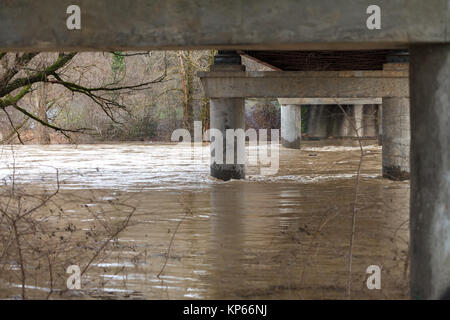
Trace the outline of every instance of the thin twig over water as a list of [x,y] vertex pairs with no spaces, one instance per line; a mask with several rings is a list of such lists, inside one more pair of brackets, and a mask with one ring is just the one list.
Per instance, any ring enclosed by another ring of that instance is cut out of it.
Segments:
[[352,278],[352,266],[353,250],[355,234],[356,225],[357,209],[359,190],[359,186],[361,170],[364,154],[363,146],[359,132],[359,128],[357,128],[355,123],[351,120],[343,107],[339,104],[337,104],[344,114],[345,117],[352,128],[355,132],[360,149],[360,157],[357,170],[356,180],[354,192],[354,197],[352,215],[351,233],[350,240],[349,248],[348,267],[348,275],[347,294],[348,298],[351,298]]
[[165,269],[169,259],[170,259],[170,255],[174,240],[180,226],[184,221],[187,217],[188,215],[192,215],[192,210],[189,208],[185,208],[185,214],[182,218],[178,223],[172,235],[171,241],[170,241],[165,261],[162,268],[159,273],[158,272],[157,278],[160,278],[161,274],[163,273]]

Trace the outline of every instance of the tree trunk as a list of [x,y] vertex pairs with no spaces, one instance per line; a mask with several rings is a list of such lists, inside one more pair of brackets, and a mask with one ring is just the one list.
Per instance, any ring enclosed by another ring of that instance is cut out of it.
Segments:
[[178,55],[180,67],[181,78],[183,94],[183,128],[187,129],[193,137],[193,123],[194,119],[193,96],[194,92],[193,83],[193,67],[191,55],[191,51],[186,51],[186,63],[184,58],[183,52],[179,51]]
[[[38,100],[38,117],[44,121],[46,123],[48,123],[47,110],[47,84],[44,82],[40,84]],[[43,145],[47,145],[51,142],[49,130],[50,129],[45,126],[40,124],[36,124],[38,125],[37,132],[38,130],[38,140],[39,144]]]
[[[204,96],[203,98],[202,105],[201,118],[203,131],[203,135],[204,141],[209,141],[210,136],[206,137],[205,132],[210,129],[210,101],[208,97]],[[209,70],[214,61],[215,50],[210,50],[208,60],[208,67],[207,69]]]

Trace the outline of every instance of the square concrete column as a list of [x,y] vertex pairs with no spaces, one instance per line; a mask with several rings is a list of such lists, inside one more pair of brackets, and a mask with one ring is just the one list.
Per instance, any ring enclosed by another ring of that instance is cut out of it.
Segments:
[[283,146],[287,148],[300,149],[301,139],[301,105],[290,104],[288,105],[281,105],[281,141]]
[[[234,134],[233,130],[240,129],[245,132],[245,98],[210,98],[210,119],[211,155],[210,172],[211,176],[226,181],[232,179],[245,179],[245,134]],[[219,51],[214,60],[214,64],[211,68],[211,71],[223,72],[244,71],[246,66],[241,65],[241,57],[234,51]],[[220,152],[222,156],[217,157]],[[228,154],[233,155],[228,158]]]
[[[410,173],[410,122],[409,97],[383,97],[382,118],[382,171],[383,177],[395,180],[404,180],[409,179]],[[409,63],[389,63],[384,65],[384,70],[404,70],[409,68]]]
[[411,299],[440,299],[446,294],[450,300],[450,44],[414,45],[410,50],[411,59],[410,74],[411,108],[411,203],[410,207],[411,265]]

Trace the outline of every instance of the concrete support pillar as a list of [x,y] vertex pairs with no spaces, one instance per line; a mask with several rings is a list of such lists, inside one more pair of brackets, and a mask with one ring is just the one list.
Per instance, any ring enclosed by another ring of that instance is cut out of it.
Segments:
[[309,113],[309,117],[306,124],[307,129],[306,129],[308,137],[313,138],[319,139],[323,138],[327,138],[328,114],[327,110],[328,106],[326,105],[308,105]]
[[[240,129],[245,130],[245,98],[210,98],[210,115],[211,141],[211,155],[210,172],[211,176],[226,181],[232,179],[245,179],[245,136],[237,135],[232,138],[227,139],[227,129],[234,129],[232,130]],[[219,51],[215,57],[214,64],[211,68],[211,71],[226,71],[228,72],[245,70],[245,66],[241,65],[241,57],[235,51]],[[231,161],[227,160],[227,151],[233,149],[234,160]],[[222,163],[216,161],[216,152],[222,151]],[[215,139],[222,139],[222,148],[216,148],[219,142]],[[239,155],[244,155],[244,161],[239,159]],[[214,130],[221,133],[220,135],[214,134]]]
[[[383,103],[382,126],[382,171],[383,177],[395,180],[404,180],[409,179],[410,173],[410,115],[409,97],[383,97]],[[389,63],[384,65],[384,69],[389,70],[403,70],[409,68],[408,63]]]
[[283,146],[287,148],[300,149],[301,139],[301,105],[281,105],[281,141]]
[[413,130],[411,134],[411,192],[410,215],[411,251],[411,299],[442,299],[446,292],[448,299],[450,294],[450,89],[450,44],[412,46],[410,50],[411,60],[410,84],[411,98],[411,122]]
[[356,104],[353,108],[354,108],[354,115],[355,127],[357,131],[357,135],[355,131],[355,136],[357,136],[362,137],[363,135],[364,130],[363,127],[363,111],[364,105],[360,104]]
[[[239,163],[237,159],[239,153],[244,154],[245,156],[245,137],[240,137],[238,136],[233,139],[227,139],[227,135],[226,131],[229,129],[241,129],[245,130],[245,100],[241,98],[228,98],[214,99],[214,98],[210,100],[210,124],[212,129],[216,129],[221,132],[221,137],[223,140],[223,158],[223,163],[216,163],[213,159],[215,156],[215,140],[220,138],[211,133],[212,140],[211,145],[211,176],[226,181],[232,179],[245,179],[245,163]],[[234,163],[227,163],[227,150],[234,148]],[[240,138],[244,140],[244,141],[236,141]],[[243,148],[243,150],[239,150],[239,148]]]
[[363,112],[363,122],[362,124],[363,128],[361,136],[364,137],[369,138],[377,137],[377,130],[378,132],[377,125],[376,117],[377,113],[377,106],[373,104],[367,104],[369,105],[364,105]]
[[354,105],[343,105],[344,111],[345,109],[345,114],[343,114],[343,116],[342,137],[356,137],[356,133],[354,129],[355,122],[354,121],[355,116],[354,111],[355,113]]
[[328,125],[328,136],[336,138],[341,138],[343,135],[343,131],[345,119],[345,117],[338,105],[331,105],[327,107],[331,110],[331,116],[330,120],[331,120]]
[[395,180],[404,180],[409,179],[410,171],[410,128],[409,105],[409,98],[383,98],[383,112],[382,125],[383,129],[382,142],[382,169],[383,177]]

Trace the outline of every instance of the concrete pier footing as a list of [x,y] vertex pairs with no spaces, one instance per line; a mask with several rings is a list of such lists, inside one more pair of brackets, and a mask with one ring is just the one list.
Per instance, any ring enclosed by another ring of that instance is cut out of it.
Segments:
[[411,299],[439,299],[444,297],[445,292],[449,293],[450,285],[450,90],[450,44],[412,46],[410,50],[411,78],[410,82],[411,94],[411,125],[413,129],[411,133],[411,203],[410,207],[411,259]]
[[[241,129],[245,130],[245,100],[241,98],[234,98],[214,99],[210,99],[210,121],[211,129],[217,129],[221,134],[217,136],[212,131],[211,136],[212,141],[211,146],[211,162],[210,166],[211,176],[226,181],[232,179],[245,179],[245,162],[240,164],[237,159],[239,154],[245,154],[245,136],[243,138],[238,136],[233,139],[227,139],[227,130],[232,129]],[[220,149],[216,150],[216,143],[215,139],[223,139],[222,158],[222,163],[215,161],[216,156],[216,152],[220,152]],[[234,149],[234,163],[227,162],[227,150]],[[243,141],[237,141],[240,137]]]
[[281,142],[284,147],[289,148],[296,149],[300,149],[301,141],[301,105],[283,105],[281,108]]

